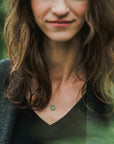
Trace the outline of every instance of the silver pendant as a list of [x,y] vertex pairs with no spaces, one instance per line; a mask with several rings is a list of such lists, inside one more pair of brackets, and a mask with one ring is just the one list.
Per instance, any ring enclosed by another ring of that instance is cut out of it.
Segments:
[[56,110],[56,109],[55,105],[51,104],[53,105],[50,105],[50,110],[52,111]]

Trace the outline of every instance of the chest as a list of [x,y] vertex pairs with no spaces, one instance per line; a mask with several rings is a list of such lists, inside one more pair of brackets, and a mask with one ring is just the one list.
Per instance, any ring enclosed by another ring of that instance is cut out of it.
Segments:
[[15,127],[13,134],[13,137],[12,144],[17,144],[16,142],[20,141],[20,143],[24,144],[26,143],[31,144],[29,143],[34,143],[53,144],[61,144],[64,142],[68,143],[69,144],[74,144],[79,138],[85,140],[86,136],[86,113],[82,112],[80,108],[79,108],[81,104],[81,101],[68,113],[68,114],[55,123],[50,125],[45,122],[32,110],[19,110],[18,113],[16,120]]

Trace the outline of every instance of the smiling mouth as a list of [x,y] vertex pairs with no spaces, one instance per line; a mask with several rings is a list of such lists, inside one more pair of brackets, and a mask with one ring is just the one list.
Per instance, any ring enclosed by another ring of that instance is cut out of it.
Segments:
[[63,21],[59,20],[56,20],[52,21],[46,21],[46,22],[50,23],[54,23],[57,24],[55,23],[60,24],[65,24],[74,22],[76,20],[68,21]]
[[70,21],[64,20],[54,20],[52,21],[45,21],[47,22],[53,26],[53,27],[58,28],[64,28],[70,26],[75,20]]

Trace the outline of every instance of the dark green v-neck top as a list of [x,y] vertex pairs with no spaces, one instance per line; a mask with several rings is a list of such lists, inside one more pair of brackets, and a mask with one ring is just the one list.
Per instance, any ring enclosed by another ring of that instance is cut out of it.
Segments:
[[[106,118],[103,117],[103,113],[105,113],[105,111],[110,112],[108,109],[107,105],[99,101],[96,97],[92,92],[90,84],[88,87],[87,94],[87,99],[86,103],[88,107],[86,109],[82,99],[78,102],[68,114],[56,123],[50,126],[47,124],[36,115],[33,111],[29,109],[23,110],[18,110],[17,112],[17,109],[14,104],[8,101],[4,94],[4,82],[8,71],[10,67],[10,61],[8,60],[2,60],[4,61],[0,61],[0,144],[33,144],[37,143],[42,144],[42,143],[53,144],[114,144],[114,114]],[[95,111],[90,111],[93,109]]]
[[83,141],[83,144],[85,144],[86,132],[86,109],[83,103],[83,100],[81,99],[65,116],[55,123],[51,125],[49,125],[45,122],[30,109],[22,110],[18,110],[15,126],[13,134],[12,143],[13,144],[76,144],[76,142]]

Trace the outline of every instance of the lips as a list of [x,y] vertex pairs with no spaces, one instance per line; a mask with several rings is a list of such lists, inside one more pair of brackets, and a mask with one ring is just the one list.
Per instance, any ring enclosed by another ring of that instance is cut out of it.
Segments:
[[71,23],[75,21],[76,20],[51,20],[53,21],[48,21],[46,22],[53,23],[61,23],[59,24],[66,23]]
[[52,26],[56,28],[64,28],[69,26],[76,20],[53,20],[49,21],[45,21],[47,22]]

